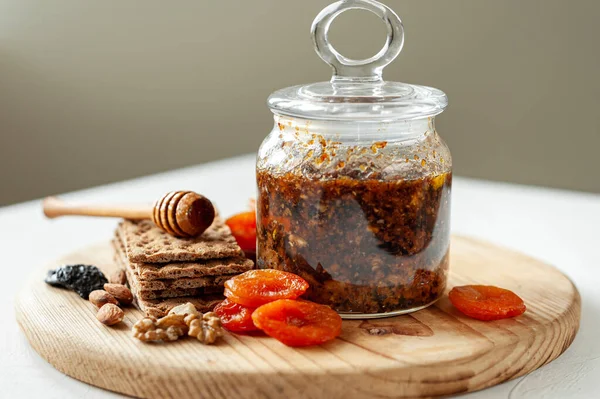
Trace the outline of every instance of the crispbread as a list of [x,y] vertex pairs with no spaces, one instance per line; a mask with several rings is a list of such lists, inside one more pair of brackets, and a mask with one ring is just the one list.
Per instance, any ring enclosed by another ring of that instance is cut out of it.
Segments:
[[[165,285],[161,288],[156,288],[144,286],[145,282],[141,282],[128,263],[115,253],[114,259],[119,268],[125,270],[130,287],[133,294],[140,299],[145,300],[168,298],[185,296],[192,297],[200,296],[206,294],[223,293],[223,283],[231,276],[219,276],[219,280],[217,283],[213,277],[205,278],[204,285],[195,287],[184,287],[180,285],[176,287],[170,286],[168,282],[156,280],[149,283],[162,283]],[[177,280],[171,280],[171,283]]]
[[158,318],[166,316],[169,311],[174,307],[189,302],[193,304],[199,312],[207,312],[211,310],[220,302],[225,299],[222,293],[214,294],[209,294],[201,296],[182,296],[169,298],[155,299],[145,299],[141,297],[136,285],[130,269],[124,266],[115,253],[115,260],[120,267],[125,267],[125,269],[131,290],[134,297],[134,305],[148,316]]
[[225,276],[220,276],[197,278],[189,278],[174,280],[155,280],[147,281],[138,279],[138,285],[141,290],[169,290],[190,289],[208,287],[222,287],[227,280],[235,276],[236,275],[223,275]]
[[137,297],[141,300],[160,300],[172,298],[187,297],[200,297],[207,294],[203,288],[197,288],[193,289],[189,289],[155,290],[137,290]]
[[[151,263],[147,263],[129,262],[141,281],[189,278],[198,278],[208,276],[230,275],[242,273],[253,268],[253,262],[243,257],[231,257],[227,258],[204,260],[199,260],[195,262],[174,262],[161,264]],[[117,232],[117,239],[113,241],[113,245],[122,258],[126,258],[124,244],[122,236]]]
[[144,300],[136,297],[134,300],[134,305],[149,317],[161,318],[167,315],[170,310],[176,306],[190,302],[195,306],[198,311],[203,313],[211,311],[217,304],[224,300],[223,295],[208,295],[210,296],[198,297],[181,297],[158,300]]
[[152,264],[136,264],[139,266],[136,270],[140,276],[140,280],[157,280],[187,278],[197,278],[205,276],[232,275],[239,274],[252,269],[253,265],[252,261],[244,258],[226,258],[219,260],[212,260],[205,263],[170,263],[160,267],[152,266]]
[[170,235],[154,225],[150,220],[143,220],[137,221],[125,220],[120,223],[117,229],[119,233],[123,238],[128,259],[130,262],[165,263],[176,261],[194,261],[202,259],[213,259],[243,256],[243,252],[233,237],[229,228],[220,217],[216,217],[213,223],[201,236],[190,238],[178,238]]
[[141,290],[157,290],[180,289],[184,289],[204,287],[222,287],[225,281],[236,275],[234,274],[228,274],[217,276],[211,276],[171,279],[157,279],[149,280],[143,279],[139,273],[139,264],[128,262],[123,249],[117,240],[113,240],[112,244],[117,257],[116,261],[122,265],[126,265],[134,275],[137,284]]

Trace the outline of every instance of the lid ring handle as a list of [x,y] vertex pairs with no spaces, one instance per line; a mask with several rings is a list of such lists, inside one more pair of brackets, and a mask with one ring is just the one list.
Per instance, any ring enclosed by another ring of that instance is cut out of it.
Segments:
[[[404,43],[404,31],[402,21],[394,11],[385,5],[373,0],[341,0],[326,7],[315,18],[311,27],[311,33],[317,55],[332,67],[333,71],[331,82],[350,81],[382,81],[382,74],[383,68],[393,61],[401,51]],[[387,36],[385,44],[379,52],[370,58],[362,60],[356,60],[345,57],[335,50],[328,39],[328,33],[332,22],[341,13],[352,9],[360,9],[372,12],[382,19],[386,23],[387,31]]]

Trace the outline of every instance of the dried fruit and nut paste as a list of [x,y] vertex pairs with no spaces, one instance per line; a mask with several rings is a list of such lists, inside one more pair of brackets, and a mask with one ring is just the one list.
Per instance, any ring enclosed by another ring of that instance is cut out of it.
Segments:
[[396,178],[374,174],[367,178],[350,174],[323,174],[316,178],[295,170],[276,173],[266,168],[257,168],[258,194],[258,266],[264,268],[274,268],[298,274],[309,282],[310,287],[303,297],[316,302],[329,305],[339,312],[366,313],[383,313],[417,308],[435,301],[444,291],[448,267],[450,190],[452,177],[450,172],[434,173],[425,176]]

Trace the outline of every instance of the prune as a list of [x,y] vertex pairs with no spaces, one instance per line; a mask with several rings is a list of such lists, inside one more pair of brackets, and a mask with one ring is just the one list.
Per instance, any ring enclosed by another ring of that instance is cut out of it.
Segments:
[[231,278],[225,282],[225,290],[224,295],[231,301],[247,307],[254,308],[269,302],[280,299],[295,299],[302,295],[309,287],[308,283],[302,278],[294,274],[282,271],[270,269],[263,270],[252,270]]
[[77,265],[65,265],[60,267],[55,270],[49,270],[44,282],[54,286],[66,288],[74,291],[84,299],[88,299],[90,293],[95,290],[103,290],[103,285],[109,281],[104,275],[96,266],[79,264]]
[[477,285],[455,286],[449,293],[449,298],[452,304],[460,311],[466,315],[473,318],[486,321],[491,320],[495,320],[517,316],[525,312],[526,307],[522,299],[517,295],[509,290],[493,286]]
[[330,307],[303,300],[292,300],[284,299],[268,303],[259,307],[253,312],[252,317],[254,324],[268,335],[289,346],[304,346],[317,345],[334,339],[341,333],[342,323],[341,317]]

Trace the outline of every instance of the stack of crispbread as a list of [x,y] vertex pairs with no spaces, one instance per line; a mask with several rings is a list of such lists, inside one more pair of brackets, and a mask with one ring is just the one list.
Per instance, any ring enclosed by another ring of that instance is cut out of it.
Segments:
[[188,239],[173,237],[157,227],[149,220],[135,221],[125,220],[118,226],[113,244],[116,264],[126,272],[128,282],[135,299],[133,303],[148,316],[163,317],[173,307],[186,302],[192,302],[201,313],[210,310],[223,299],[223,285],[226,280],[253,267],[253,262],[245,258],[244,254],[232,235],[230,230],[220,217],[216,216],[212,225],[200,236]]

